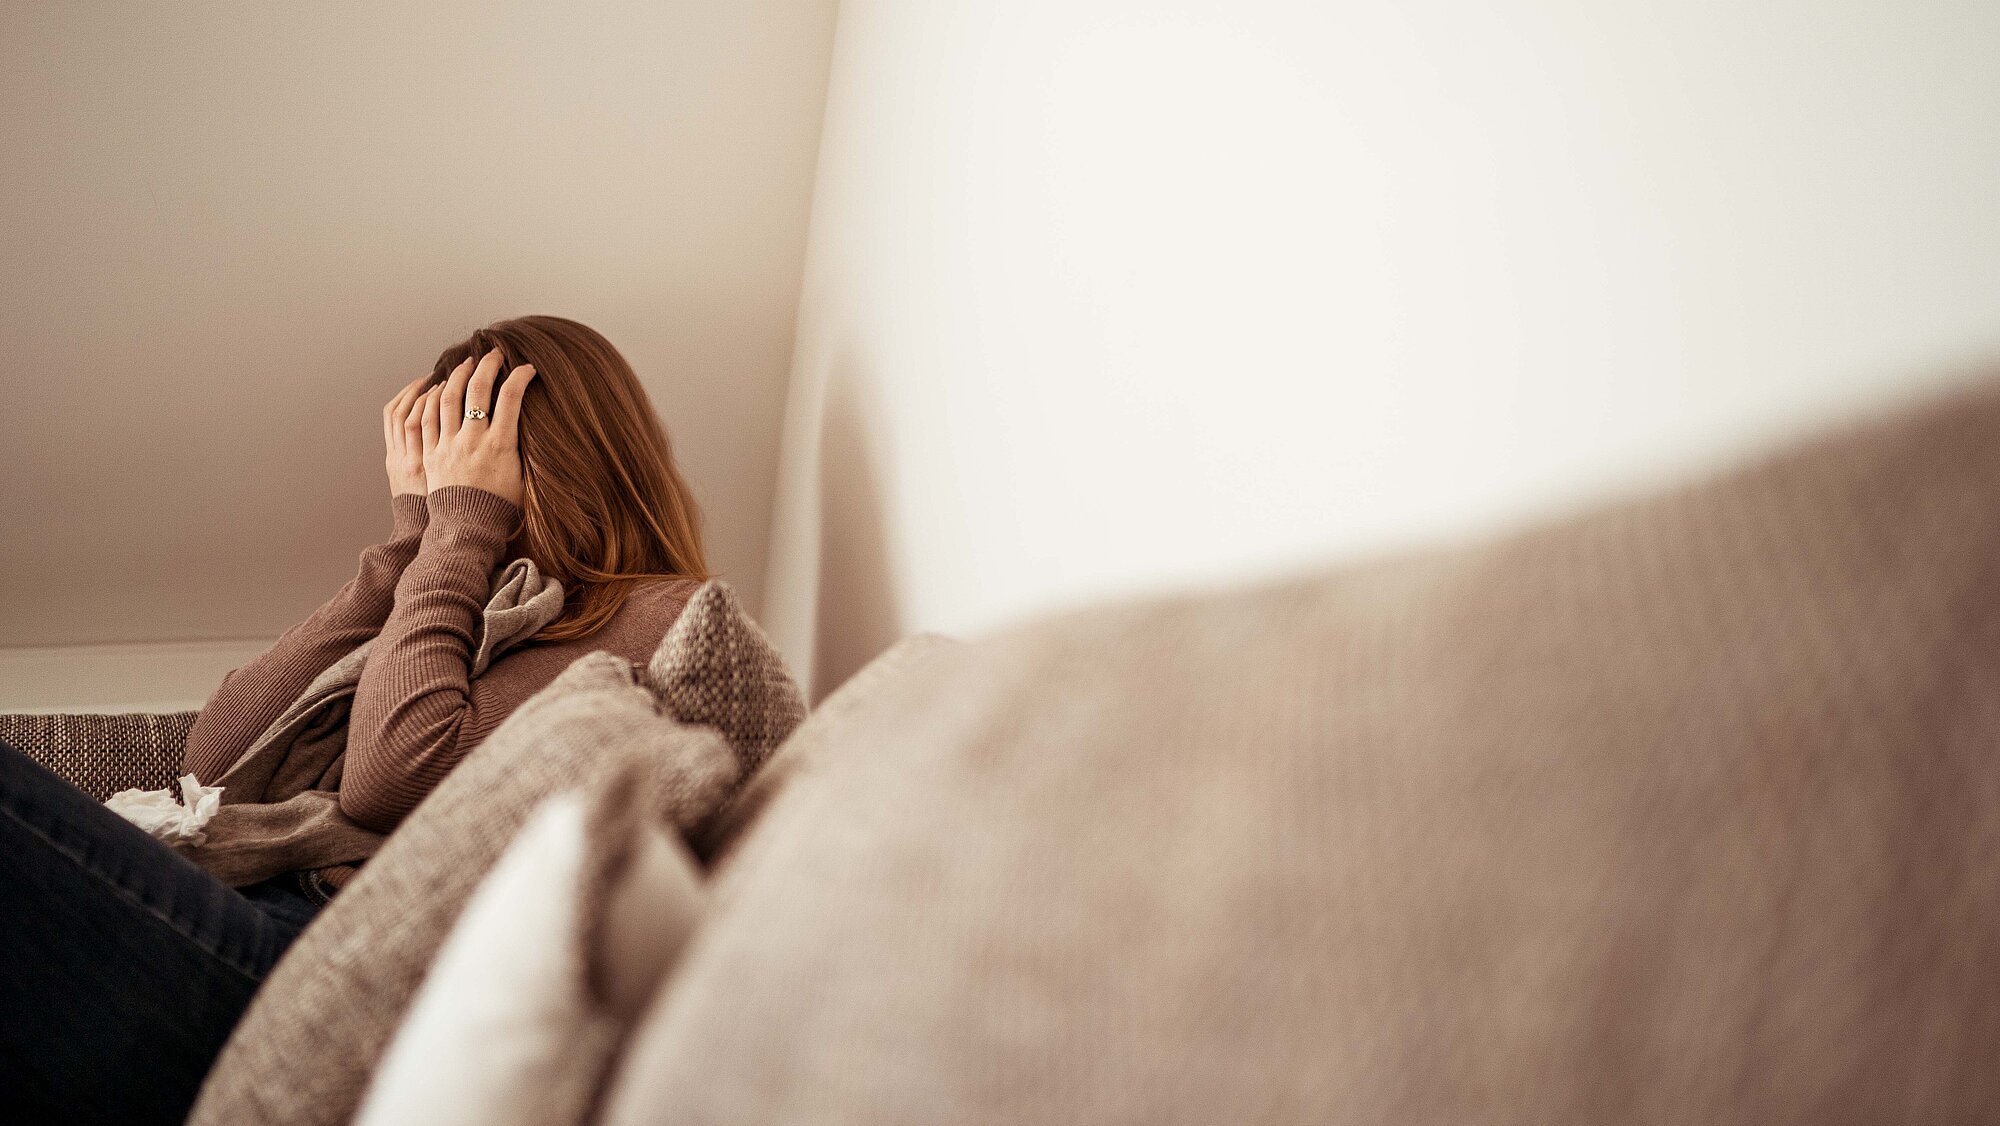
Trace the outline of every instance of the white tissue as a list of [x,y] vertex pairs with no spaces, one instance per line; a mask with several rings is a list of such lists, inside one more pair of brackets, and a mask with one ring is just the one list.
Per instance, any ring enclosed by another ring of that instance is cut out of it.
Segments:
[[177,801],[171,789],[149,790],[129,789],[113,795],[103,804],[154,837],[168,843],[203,844],[207,838],[202,828],[214,815],[219,806],[222,787],[202,785],[194,774],[190,773],[179,778],[182,799]]

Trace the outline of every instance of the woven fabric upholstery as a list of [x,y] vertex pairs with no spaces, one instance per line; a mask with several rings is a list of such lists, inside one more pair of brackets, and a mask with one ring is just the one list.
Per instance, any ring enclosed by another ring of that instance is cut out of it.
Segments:
[[718,730],[736,753],[745,779],[753,776],[778,745],[800,724],[807,712],[806,700],[778,650],[742,606],[726,580],[710,579],[696,590],[643,671],[647,684],[670,713],[684,723],[710,726]]
[[2000,381],[1841,431],[1726,475],[1505,534],[1261,581],[1072,607],[931,653],[841,724],[763,813],[715,881],[704,922],[625,1051],[600,1126],[670,1124],[1475,1123],[1483,1125],[2000,1123],[2000,585]]
[[171,786],[180,772],[184,743],[198,711],[165,713],[79,714],[0,714],[0,743],[6,743],[46,766],[99,801],[125,789],[157,789]]

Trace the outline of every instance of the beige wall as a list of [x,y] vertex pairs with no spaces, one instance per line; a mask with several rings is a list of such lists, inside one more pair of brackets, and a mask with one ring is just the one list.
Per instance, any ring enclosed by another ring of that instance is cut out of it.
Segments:
[[1698,11],[1518,0],[1361,6],[1309,2],[846,0],[833,47],[834,0],[722,4],[6,7],[0,17],[0,128],[7,439],[0,452],[0,708],[181,705],[336,589],[388,523],[374,425],[379,402],[456,334],[501,315],[553,311],[600,326],[640,368],[708,508],[714,557],[822,694],[895,636],[924,627],[965,634],[1087,599],[1317,565],[1409,540],[1462,533],[1688,470],[1815,420],[1899,394],[2000,343],[2000,233],[1995,8],[1973,3],[1745,3]]
[[900,633],[929,628],[965,635],[1083,599],[1255,576],[1481,528],[1696,469],[1787,431],[1897,395],[2000,343],[2000,129],[2000,6],[1928,0],[1660,5],[1512,1],[1357,5],[1305,0],[1017,0],[844,0],[834,53],[773,541],[767,623],[822,693]]
[[0,708],[199,702],[223,671],[307,614],[353,574],[360,550],[389,531],[378,408],[453,339],[489,320],[533,311],[572,316],[604,331],[641,373],[707,510],[711,559],[755,608],[761,600],[777,449],[835,0],[676,3],[6,5],[0,12],[0,241],[0,331],[5,439],[0,456]]

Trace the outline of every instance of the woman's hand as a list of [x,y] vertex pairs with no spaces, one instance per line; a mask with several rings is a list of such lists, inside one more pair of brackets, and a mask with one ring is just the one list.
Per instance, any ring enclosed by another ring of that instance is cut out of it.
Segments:
[[418,409],[425,401],[425,394],[418,389],[430,376],[426,374],[418,377],[404,387],[383,409],[383,422],[386,453],[386,468],[392,496],[407,494],[423,495],[428,491],[423,461],[422,420]]
[[[521,400],[536,371],[530,364],[514,368],[495,397],[492,388],[502,359],[499,348],[482,357],[473,371],[471,356],[458,366],[445,383],[427,393],[421,411],[422,459],[429,490],[451,485],[469,485],[491,492],[518,506],[523,502],[522,470],[517,445],[517,429]],[[464,418],[465,411],[477,407],[491,415],[485,419]]]

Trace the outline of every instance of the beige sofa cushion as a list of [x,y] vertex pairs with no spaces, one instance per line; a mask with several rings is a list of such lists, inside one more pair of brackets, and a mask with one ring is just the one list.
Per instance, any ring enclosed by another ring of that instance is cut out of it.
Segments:
[[1225,589],[1096,605],[1033,620],[942,654],[896,685],[767,813],[630,1047],[603,1120],[610,1123],[1815,1123],[2000,1121],[2000,653],[2000,389],[1990,385],[1829,436],[1726,476],[1483,542]]
[[709,864],[719,868],[733,861],[740,844],[776,797],[793,784],[794,778],[818,770],[830,748],[848,746],[843,734],[881,700],[884,688],[908,676],[938,653],[964,643],[938,632],[922,632],[899,639],[826,695],[755,774],[734,795],[717,814],[702,825],[692,840],[698,854]]
[[587,1122],[603,1075],[633,1019],[701,915],[707,895],[698,865],[678,836],[656,824],[639,800],[645,781],[630,770],[544,800],[465,905],[372,1078],[356,1126],[549,1126]]

